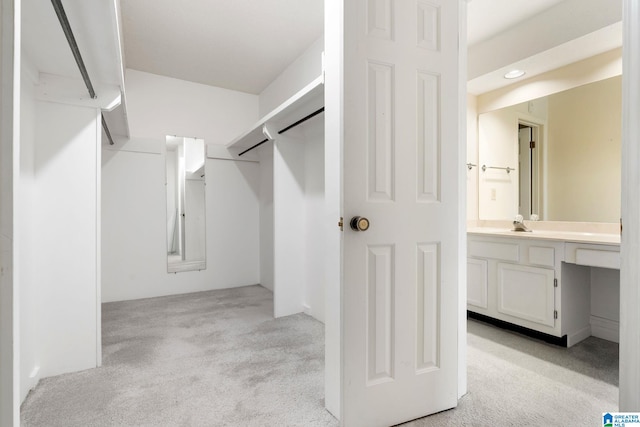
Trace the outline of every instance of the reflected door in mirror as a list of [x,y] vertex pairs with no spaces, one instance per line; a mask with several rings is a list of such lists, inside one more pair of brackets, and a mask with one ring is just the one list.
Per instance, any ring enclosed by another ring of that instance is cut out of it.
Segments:
[[167,136],[166,141],[166,175],[167,255],[168,272],[199,270],[206,268],[206,247],[205,172],[205,163],[204,140],[185,137]]

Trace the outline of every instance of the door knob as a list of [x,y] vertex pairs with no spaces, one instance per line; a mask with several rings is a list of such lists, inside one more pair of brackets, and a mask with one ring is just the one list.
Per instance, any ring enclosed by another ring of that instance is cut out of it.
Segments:
[[368,219],[364,217],[356,216],[354,216],[350,221],[350,228],[355,231],[365,231],[369,228],[370,224]]

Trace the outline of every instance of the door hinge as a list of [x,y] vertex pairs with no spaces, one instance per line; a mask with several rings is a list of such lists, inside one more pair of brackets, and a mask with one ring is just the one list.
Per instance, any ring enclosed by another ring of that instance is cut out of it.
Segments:
[[343,217],[340,217],[339,221],[338,222],[338,227],[339,227],[341,231],[343,231],[344,221],[343,222]]
[[535,149],[536,147],[536,142],[534,141],[530,141],[530,149]]
[[557,288],[558,286],[558,279],[556,278],[554,278],[554,287]]
[[554,310],[554,319],[558,319],[558,311],[556,310]]

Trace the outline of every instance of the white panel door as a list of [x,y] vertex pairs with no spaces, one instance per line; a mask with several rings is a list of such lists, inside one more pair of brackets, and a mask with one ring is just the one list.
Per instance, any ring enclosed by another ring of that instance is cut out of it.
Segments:
[[[457,308],[458,278],[458,190],[462,163],[458,164],[458,2],[449,0],[350,0],[344,3],[344,167],[343,184],[345,226],[343,248],[343,421],[345,426],[383,426],[392,425],[454,407],[457,403]],[[366,231],[351,231],[348,221],[355,216],[368,217],[371,227]]]
[[554,283],[554,270],[527,266],[503,263],[498,263],[498,312],[547,326],[554,327],[555,294]]
[[486,309],[488,308],[488,264],[487,260],[468,258],[467,261],[467,303],[474,306]]

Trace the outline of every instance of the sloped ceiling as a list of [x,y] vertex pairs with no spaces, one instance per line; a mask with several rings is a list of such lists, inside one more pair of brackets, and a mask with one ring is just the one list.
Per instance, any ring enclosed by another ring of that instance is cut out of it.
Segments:
[[259,93],[314,41],[322,36],[324,23],[324,5],[322,0],[121,0],[126,67],[161,75],[255,94]]

